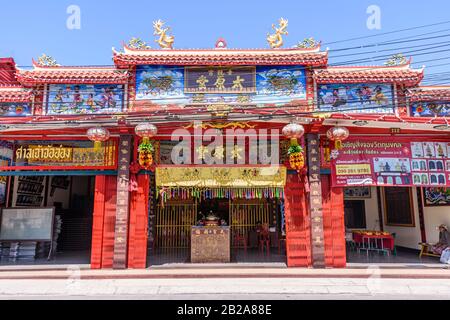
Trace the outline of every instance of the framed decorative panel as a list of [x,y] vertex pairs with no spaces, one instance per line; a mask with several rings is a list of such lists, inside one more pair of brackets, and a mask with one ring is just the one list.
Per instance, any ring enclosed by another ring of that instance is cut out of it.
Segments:
[[318,104],[320,111],[329,112],[335,112],[337,111],[351,113],[393,113],[394,99],[393,89],[391,85],[381,84],[323,84],[318,86]]
[[424,205],[428,207],[437,206],[450,206],[450,188],[446,187],[432,187],[430,188],[423,188],[424,198]]
[[58,85],[57,84],[48,86],[47,114],[53,115],[58,114],[92,114],[119,113],[123,111],[124,95],[124,86],[112,84],[98,84],[88,85],[82,84],[70,85],[66,84]]
[[224,105],[248,105],[253,107],[257,104],[268,104],[280,106],[300,100],[306,100],[306,72],[302,66],[261,66],[253,67],[249,66],[235,67],[193,67],[171,66],[157,66],[143,65],[136,68],[136,90],[137,110],[140,102],[146,101],[148,105],[170,105],[175,104],[188,105],[203,105],[207,106],[217,104]]
[[430,102],[425,102],[421,103],[416,103],[412,104],[410,115],[416,117],[432,117],[439,116],[443,117],[446,116],[450,116],[450,103]]
[[26,103],[0,103],[0,117],[15,117],[28,116],[32,115],[32,109],[30,105]]

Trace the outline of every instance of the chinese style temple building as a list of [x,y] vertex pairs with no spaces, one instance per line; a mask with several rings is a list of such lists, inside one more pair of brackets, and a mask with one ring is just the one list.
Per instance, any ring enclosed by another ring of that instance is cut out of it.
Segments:
[[[399,248],[419,256],[420,243],[437,243],[437,225],[450,223],[450,128],[447,118],[450,112],[450,87],[422,87],[424,70],[411,68],[411,62],[397,55],[383,66],[328,66],[328,52],[310,38],[294,48],[281,48],[277,34],[268,37],[270,49],[229,49],[224,39],[219,39],[213,49],[172,49],[173,37],[163,34],[159,40],[160,49],[149,48],[142,40],[134,39],[119,50],[113,49],[113,67],[60,66],[52,57],[42,55],[29,70],[18,68],[12,58],[0,58],[0,205],[2,209],[0,231],[0,264],[21,263],[87,263],[92,268],[141,268],[170,263],[280,262],[290,267],[344,267],[359,255],[394,260]],[[161,30],[162,24],[155,23],[156,30]]]

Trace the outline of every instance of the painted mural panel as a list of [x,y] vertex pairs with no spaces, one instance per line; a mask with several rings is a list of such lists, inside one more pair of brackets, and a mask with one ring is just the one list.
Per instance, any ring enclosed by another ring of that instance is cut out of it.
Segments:
[[422,103],[416,103],[411,106],[411,116],[418,117],[423,117],[446,116],[450,116],[450,103],[430,102],[426,102]]
[[325,84],[318,87],[318,101],[319,109],[326,112],[345,111],[349,113],[393,113],[393,90],[391,85],[379,84]]
[[72,85],[67,85],[50,85],[48,89],[48,95],[47,114],[91,114],[114,113],[122,112],[124,95],[124,85],[118,85],[104,84],[96,85],[86,85],[82,84]]
[[0,117],[13,117],[28,116],[32,114],[31,106],[25,103],[0,103]]
[[[267,66],[255,67],[217,68],[203,69],[199,73],[185,72],[185,67],[171,66],[138,66],[136,76],[136,100],[141,101],[146,100],[158,105],[182,104],[186,105],[195,104],[230,103],[239,104],[269,104],[282,105],[289,102],[306,99],[306,76],[304,68],[300,66]],[[253,83],[253,76],[256,83]],[[187,73],[189,78],[185,78]]]
[[433,187],[431,188],[423,188],[424,192],[425,206],[450,206],[450,188],[446,187]]

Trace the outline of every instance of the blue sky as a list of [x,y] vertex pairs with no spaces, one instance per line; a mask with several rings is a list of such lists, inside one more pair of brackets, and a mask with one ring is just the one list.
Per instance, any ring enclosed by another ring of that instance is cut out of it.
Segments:
[[[128,41],[132,36],[140,37],[156,47],[152,33],[152,21],[161,18],[170,25],[175,36],[175,48],[202,48],[213,47],[216,40],[220,37],[226,38],[229,47],[238,48],[256,48],[267,47],[266,34],[271,31],[271,24],[283,16],[289,20],[289,34],[286,38],[286,47],[295,45],[298,41],[311,36],[325,43],[362,36],[369,36],[400,29],[450,20],[450,1],[446,0],[409,1],[363,0],[344,0],[338,1],[326,0],[252,1],[238,0],[216,1],[194,0],[184,1],[124,0],[120,1],[56,0],[24,1],[2,1],[0,16],[0,56],[13,56],[20,66],[30,66],[31,58],[46,53],[56,58],[59,63],[67,65],[111,65],[111,47],[120,48],[123,41]],[[438,26],[353,41],[326,45],[333,49],[382,41],[450,28],[450,24]],[[67,7],[73,3],[81,8],[81,30],[70,30],[66,28]],[[381,10],[381,30],[369,30],[366,26],[368,15],[365,11],[369,5],[378,5]],[[448,52],[442,52],[432,55],[424,55],[414,59],[419,62],[448,56]],[[429,72],[435,73],[450,70],[447,66],[433,68]],[[365,57],[377,56],[377,53],[368,53]],[[443,64],[450,63],[450,59],[439,61]],[[432,41],[449,41],[449,37]],[[333,61],[344,61],[350,58],[340,58]]]

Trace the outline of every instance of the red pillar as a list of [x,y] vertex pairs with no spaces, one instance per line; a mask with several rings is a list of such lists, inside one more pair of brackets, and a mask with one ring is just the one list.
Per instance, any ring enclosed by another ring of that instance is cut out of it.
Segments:
[[312,265],[311,252],[310,218],[307,208],[304,186],[300,181],[298,175],[288,175],[285,190],[285,208],[286,230],[286,240],[287,262],[288,267],[308,267]]
[[130,218],[128,248],[128,268],[132,268],[141,269],[146,268],[147,260],[147,241],[148,219],[148,205],[149,183],[149,175],[140,175],[137,177],[138,191],[131,193],[130,210]]
[[345,230],[344,215],[344,197],[342,188],[331,188],[330,175],[322,175],[323,214],[325,253],[325,263],[327,267],[346,267],[346,262]]
[[96,176],[94,199],[93,222],[92,238],[91,261],[91,269],[112,268],[114,245],[115,217],[116,209],[116,200],[117,180],[117,176]]

